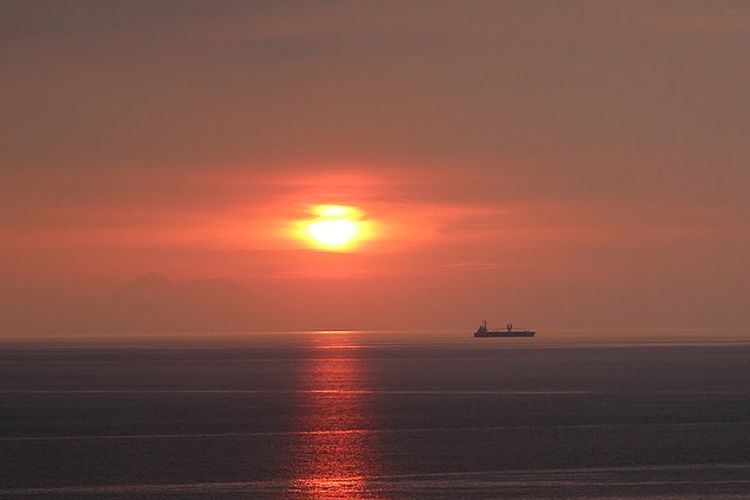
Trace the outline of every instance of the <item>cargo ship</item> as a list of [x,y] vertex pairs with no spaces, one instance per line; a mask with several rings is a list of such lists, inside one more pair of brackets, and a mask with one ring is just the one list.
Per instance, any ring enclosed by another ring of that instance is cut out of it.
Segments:
[[484,320],[474,333],[474,337],[534,337],[536,333],[535,331],[527,330],[514,330],[512,323],[508,323],[505,330],[494,330],[488,329],[486,320]]

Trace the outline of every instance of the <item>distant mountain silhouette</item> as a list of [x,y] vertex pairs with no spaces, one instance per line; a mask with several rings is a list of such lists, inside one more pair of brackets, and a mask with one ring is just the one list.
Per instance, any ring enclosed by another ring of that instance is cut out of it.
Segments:
[[92,333],[115,333],[119,334],[164,333],[230,332],[291,328],[302,321],[298,314],[239,283],[223,279],[203,279],[180,282],[172,281],[157,273],[151,272],[119,288],[97,301],[88,313],[83,316],[83,328]]

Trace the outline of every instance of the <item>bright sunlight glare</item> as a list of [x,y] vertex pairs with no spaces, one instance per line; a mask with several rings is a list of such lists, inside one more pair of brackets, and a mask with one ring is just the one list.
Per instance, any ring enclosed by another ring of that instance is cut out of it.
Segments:
[[353,221],[344,219],[337,219],[333,220],[322,220],[313,222],[308,226],[308,231],[314,240],[324,245],[334,247],[343,245],[349,242],[357,236],[357,223]]
[[354,207],[341,205],[317,205],[310,208],[313,218],[298,222],[295,234],[309,245],[319,250],[332,251],[351,251],[362,240],[367,238],[369,225],[367,220],[363,220],[363,213]]

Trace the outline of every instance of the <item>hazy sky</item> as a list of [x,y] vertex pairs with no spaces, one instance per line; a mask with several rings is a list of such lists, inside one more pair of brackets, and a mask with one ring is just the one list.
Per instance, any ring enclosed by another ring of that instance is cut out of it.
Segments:
[[[0,14],[0,258],[3,264],[0,299],[6,333],[32,329],[35,320],[155,270],[176,281],[212,277],[232,279],[286,304],[313,312],[315,326],[363,327],[472,326],[481,318],[552,328],[750,326],[750,56],[750,4],[745,1],[320,1],[0,1]],[[318,252],[289,239],[282,230],[315,202],[355,205],[382,228],[380,236],[352,253]]]

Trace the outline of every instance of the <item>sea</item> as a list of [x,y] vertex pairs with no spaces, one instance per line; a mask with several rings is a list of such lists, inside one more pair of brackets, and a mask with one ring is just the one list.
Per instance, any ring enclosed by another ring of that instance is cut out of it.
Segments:
[[247,334],[113,338],[21,339],[0,341],[0,498],[727,498],[750,498],[750,332],[540,332],[536,338],[473,338],[471,332],[314,331]]

